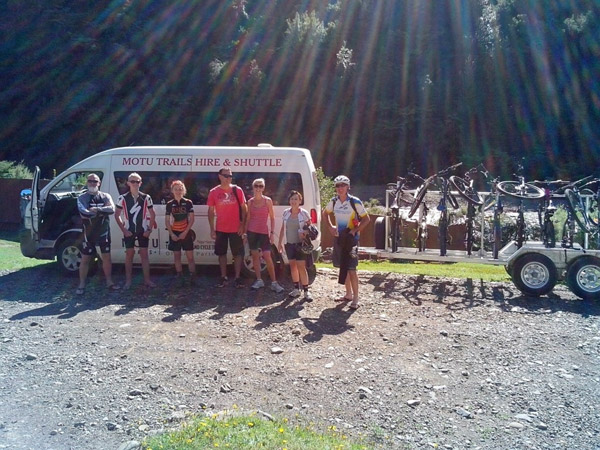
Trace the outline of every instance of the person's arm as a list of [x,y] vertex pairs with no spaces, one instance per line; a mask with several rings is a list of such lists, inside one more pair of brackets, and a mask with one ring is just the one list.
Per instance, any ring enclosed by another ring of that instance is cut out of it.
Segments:
[[148,197],[148,210],[150,219],[149,222],[149,232],[152,232],[153,229],[157,228],[156,217],[152,201],[150,197]]
[[186,237],[191,229],[194,223],[195,219],[193,208],[193,204],[189,200],[188,205],[189,207],[187,215],[187,224],[186,229],[182,232],[180,236],[182,239]]
[[174,218],[172,214],[172,205],[169,201],[166,206],[165,219],[165,226],[167,230],[169,235],[169,239],[174,242],[178,240],[178,236],[173,232],[172,228],[172,224],[174,220]]
[[270,242],[274,244],[275,232],[275,222],[273,204],[272,199],[269,198],[267,202],[268,206],[269,215],[270,223]]
[[83,194],[77,198],[77,204],[78,210],[81,216],[85,218],[93,218],[96,214],[96,210],[92,211],[89,207],[89,203],[91,199],[90,194]]
[[98,208],[98,211],[103,214],[107,215],[111,215],[115,213],[115,206],[111,196],[107,193],[103,193],[103,198],[105,202],[104,206]]
[[212,239],[216,239],[216,232],[214,223],[215,213],[215,207],[213,206],[209,206],[208,211],[208,219],[210,230],[210,234]]
[[253,198],[252,198],[248,200],[248,206],[246,215],[244,220],[243,223],[244,224],[242,236],[248,235],[247,234],[249,221],[251,220],[252,209],[249,205],[253,202]]
[[331,200],[327,205],[323,211],[323,213],[327,218],[330,233],[335,237],[339,235],[338,231],[337,226],[332,223],[331,218],[333,216],[334,216],[333,212],[333,208],[334,206]]
[[242,215],[241,222],[238,231],[238,235],[242,235],[246,232],[244,230],[246,226],[246,220],[248,212],[248,209],[246,203],[245,197],[243,191],[239,188],[238,190],[241,194],[242,197],[240,207],[241,205],[241,211]]
[[361,201],[359,204],[358,202],[356,214],[359,216],[360,220],[358,227],[357,227],[349,232],[354,235],[360,233],[360,231],[364,229],[370,222],[370,218]]
[[282,220],[282,224],[280,229],[278,243],[278,249],[282,254],[283,250],[283,239],[285,231],[285,220]]
[[116,209],[115,220],[122,233],[127,237],[127,234],[128,230],[126,230],[125,225],[122,219],[122,214],[123,208],[119,206],[118,205]]

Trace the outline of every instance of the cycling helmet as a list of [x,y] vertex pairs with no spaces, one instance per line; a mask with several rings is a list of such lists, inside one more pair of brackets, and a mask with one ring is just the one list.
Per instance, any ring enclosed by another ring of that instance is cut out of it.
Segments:
[[311,224],[312,225],[308,225],[304,226],[304,228],[307,232],[307,236],[308,236],[310,240],[314,240],[318,238],[319,232],[316,226]]
[[339,175],[334,179],[334,183],[336,184],[341,183],[350,186],[350,180],[347,176],[343,175]]

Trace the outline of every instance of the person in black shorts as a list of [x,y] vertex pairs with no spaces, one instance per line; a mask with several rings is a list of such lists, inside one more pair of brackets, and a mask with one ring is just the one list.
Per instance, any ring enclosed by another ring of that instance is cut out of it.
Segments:
[[114,284],[112,278],[112,265],[110,253],[111,246],[110,233],[110,216],[116,211],[110,194],[98,191],[101,184],[99,176],[91,172],[87,178],[87,191],[77,198],[78,210],[82,219],[83,230],[82,243],[82,257],[79,269],[79,284],[75,294],[80,295],[84,293],[90,262],[96,251],[96,246],[101,248],[103,270],[107,287],[111,290],[118,290],[119,286]]
[[140,175],[134,172],[128,176],[127,184],[130,191],[120,196],[117,202],[115,220],[123,233],[126,252],[125,266],[126,280],[123,289],[130,289],[132,282],[132,272],[136,240],[138,244],[144,279],[145,286],[153,288],[157,286],[150,278],[150,269],[148,248],[149,244],[149,237],[154,227],[156,229],[155,214],[151,197],[139,190],[143,180]]
[[169,234],[169,239],[168,250],[173,251],[176,275],[182,285],[183,283],[182,271],[183,273],[181,250],[185,251],[190,277],[190,284],[194,286],[195,282],[194,239],[194,233],[192,229],[194,222],[194,217],[193,202],[183,196],[186,194],[186,188],[183,182],[179,180],[176,180],[171,183],[171,191],[174,198],[166,204],[165,224]]

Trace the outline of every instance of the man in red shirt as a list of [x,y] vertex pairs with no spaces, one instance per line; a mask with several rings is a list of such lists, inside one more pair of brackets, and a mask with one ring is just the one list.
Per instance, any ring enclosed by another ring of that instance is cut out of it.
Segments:
[[[244,251],[243,236],[246,213],[246,205],[245,196],[242,189],[232,183],[232,171],[228,168],[221,168],[218,173],[220,183],[209,192],[207,203],[209,207],[208,214],[208,219],[211,232],[211,238],[215,240],[215,254],[218,255],[221,275],[221,280],[216,287],[223,287],[227,285],[227,249],[229,244],[234,259],[235,287],[245,287],[240,277]],[[216,225],[214,219],[216,213]]]

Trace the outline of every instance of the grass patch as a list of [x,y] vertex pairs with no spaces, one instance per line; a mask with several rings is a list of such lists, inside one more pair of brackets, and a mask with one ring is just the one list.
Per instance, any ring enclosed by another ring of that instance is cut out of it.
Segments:
[[8,271],[10,272],[19,270],[23,268],[29,268],[53,263],[47,260],[39,260],[32,258],[25,257],[21,254],[19,240],[18,232],[10,232],[2,231],[0,234],[0,271]]
[[[359,263],[359,270],[414,275],[422,275],[434,277],[443,277],[480,279],[486,281],[506,282],[511,280],[504,267],[500,265],[496,265],[473,263],[452,263],[410,262],[371,261],[366,260]],[[320,263],[315,264],[320,268],[333,268],[332,263]]]
[[232,414],[205,416],[191,416],[189,421],[183,424],[181,429],[146,439],[141,446],[146,450],[177,450],[222,449],[238,449],[247,448],[273,450],[363,450],[373,448],[365,444],[352,441],[334,426],[329,427],[325,433],[320,433],[312,425],[291,425],[287,419],[271,421],[261,417],[255,413],[242,415]]

